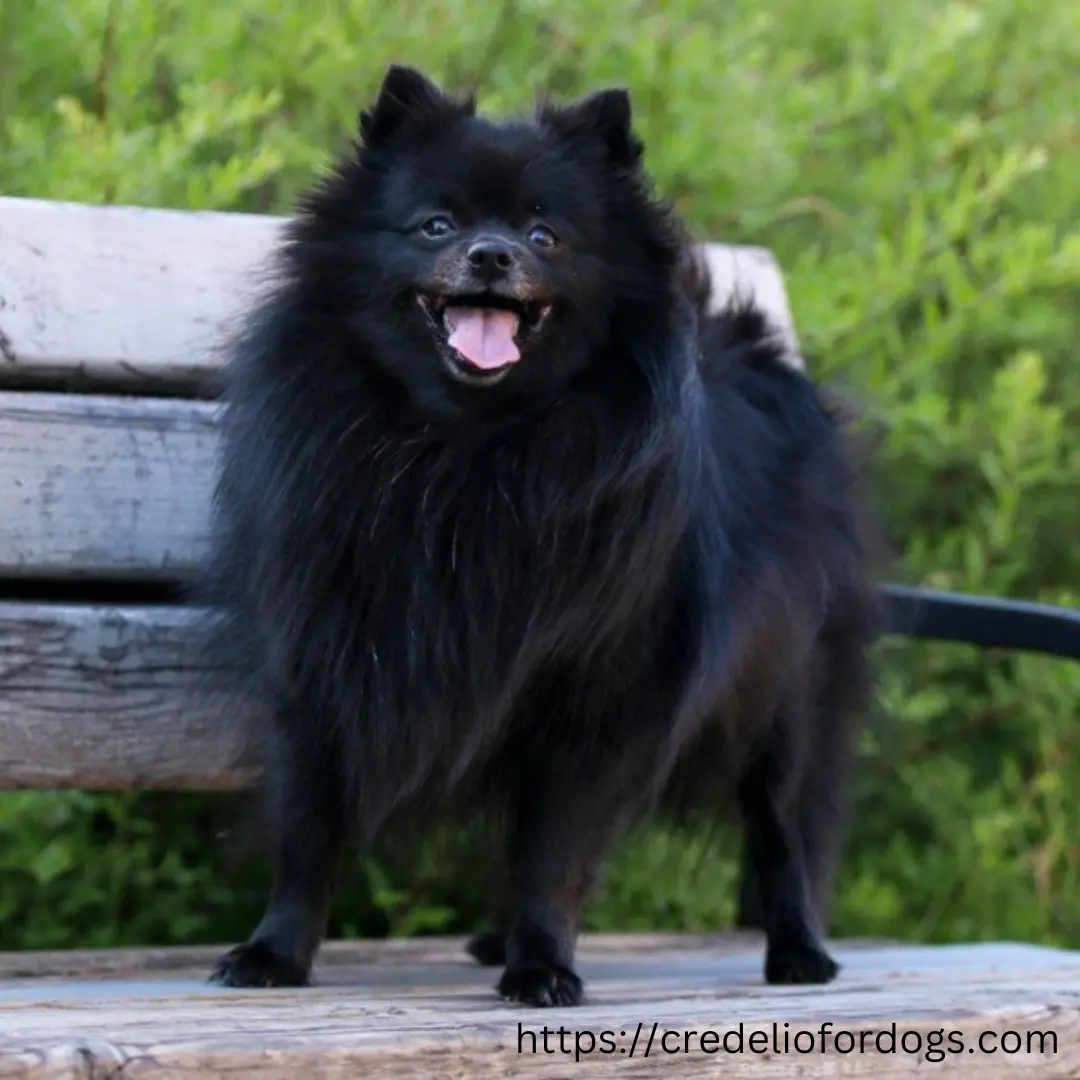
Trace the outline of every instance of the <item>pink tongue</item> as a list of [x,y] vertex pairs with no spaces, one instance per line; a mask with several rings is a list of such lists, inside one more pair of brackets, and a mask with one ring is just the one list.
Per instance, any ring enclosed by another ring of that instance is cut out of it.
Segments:
[[450,330],[449,345],[476,367],[485,370],[496,370],[520,360],[520,353],[513,339],[519,324],[518,316],[512,312],[504,310],[451,306],[444,311],[444,322]]

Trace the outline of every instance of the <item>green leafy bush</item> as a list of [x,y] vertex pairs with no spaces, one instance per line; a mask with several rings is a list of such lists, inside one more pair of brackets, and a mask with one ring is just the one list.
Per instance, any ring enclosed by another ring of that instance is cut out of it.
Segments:
[[[783,265],[797,324],[816,371],[852,386],[882,429],[882,494],[903,577],[940,587],[1080,604],[1080,184],[1080,141],[1075,74],[1080,68],[1080,7],[1071,0],[912,1],[892,5],[776,0],[683,1],[507,0],[489,7],[459,2],[344,0],[322,5],[198,0],[21,0],[0,6],[0,191],[71,200],[282,213],[346,137],[389,60],[417,63],[453,87],[478,86],[484,104],[501,110],[527,105],[538,91],[567,96],[606,83],[629,84],[654,175],[702,237],[770,246]],[[928,940],[1009,937],[1080,944],[1080,670],[1051,660],[890,642],[883,650],[882,718],[866,736],[858,812],[834,929]],[[0,798],[0,943],[7,947],[231,939],[245,933],[262,903],[262,878],[217,838],[229,808],[207,797],[20,794]],[[732,914],[733,855],[704,859],[701,839],[651,833],[630,843],[613,862],[590,927],[722,927]],[[482,916],[475,885],[447,853],[422,852],[356,864],[343,891],[335,932],[375,934],[467,929]]]

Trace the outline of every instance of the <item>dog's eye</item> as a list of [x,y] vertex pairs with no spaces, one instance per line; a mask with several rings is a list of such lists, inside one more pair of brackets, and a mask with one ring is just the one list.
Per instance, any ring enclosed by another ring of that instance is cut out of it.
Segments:
[[424,221],[420,228],[421,234],[430,239],[436,239],[444,237],[455,231],[455,227],[452,221],[444,215],[436,215]]
[[528,235],[530,242],[539,247],[546,248],[550,248],[556,245],[557,239],[552,230],[545,226],[541,225],[536,225],[530,231]]

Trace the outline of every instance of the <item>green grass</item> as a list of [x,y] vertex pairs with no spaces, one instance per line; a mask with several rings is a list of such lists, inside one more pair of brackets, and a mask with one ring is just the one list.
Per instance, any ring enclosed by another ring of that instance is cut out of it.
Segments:
[[[475,3],[119,0],[0,0],[0,192],[86,201],[282,212],[352,132],[356,114],[391,60],[418,64],[453,88],[478,87],[483,106],[514,110],[543,92],[565,97],[612,82],[630,86],[650,168],[702,238],[768,245],[784,266],[794,317],[816,371],[849,385],[867,404],[881,435],[882,495],[905,577],[941,587],[1080,604],[1080,115],[1076,109],[1080,8],[1073,0],[986,0],[980,3],[759,0],[610,3],[593,0]],[[883,714],[865,739],[859,808],[839,899],[835,931],[940,940],[1012,937],[1080,945],[1080,669],[1050,659],[981,654],[962,647],[891,645],[884,652]],[[262,903],[262,877],[246,865],[226,874],[230,849],[216,838],[229,809],[211,798],[22,794],[0,797],[0,944],[6,947],[222,939],[244,934]],[[731,915],[732,854],[705,857],[700,840],[649,834],[616,857],[589,925],[613,928],[721,926]],[[472,862],[424,854],[356,866],[342,895],[336,931],[371,934],[468,927],[480,917]]]

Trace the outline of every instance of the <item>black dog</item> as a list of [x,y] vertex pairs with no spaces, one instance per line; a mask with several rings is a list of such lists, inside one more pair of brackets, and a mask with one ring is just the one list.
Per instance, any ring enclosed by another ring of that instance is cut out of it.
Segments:
[[232,359],[208,598],[224,616],[212,646],[249,675],[275,816],[276,878],[267,912],[249,940],[222,958],[213,977],[232,986],[303,985],[325,931],[335,871],[349,838],[364,842],[405,815],[482,809],[504,823],[512,907],[500,993],[535,1005],[573,1005],[583,998],[573,959],[580,912],[612,839],[661,797],[715,806],[726,783],[738,796],[768,936],[766,976],[772,982],[827,982],[838,969],[823,947],[807,880],[839,783],[873,620],[854,471],[839,423],[750,309],[706,319],[682,227],[649,190],[625,92],[610,90],[518,123],[492,123],[409,68],[390,68],[356,147],[303,203],[279,259],[280,283],[251,319]]

